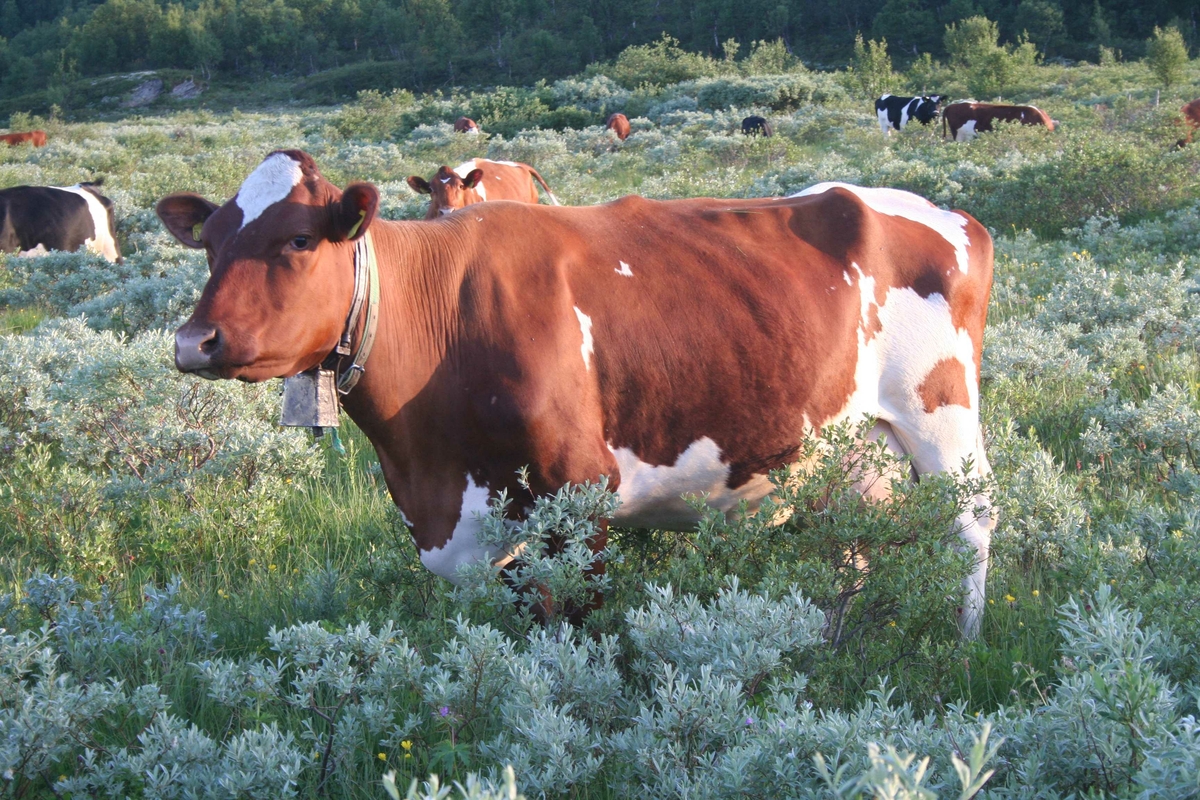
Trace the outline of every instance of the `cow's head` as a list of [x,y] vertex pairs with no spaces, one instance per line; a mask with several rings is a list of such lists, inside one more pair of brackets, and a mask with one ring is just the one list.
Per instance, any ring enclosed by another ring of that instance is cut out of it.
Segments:
[[930,95],[923,97],[921,102],[917,104],[914,116],[919,122],[927,124],[935,119],[938,114],[938,106],[944,96],[938,95]]
[[219,206],[193,193],[167,195],[157,205],[156,212],[171,233],[185,246],[206,249],[211,275],[190,318],[176,333],[176,368],[211,379],[230,378],[253,381],[289,376],[316,366],[333,350],[342,332],[350,306],[354,278],[352,241],[364,235],[376,215],[380,195],[372,184],[352,184],[343,192],[323,178],[308,153],[293,150],[273,152],[247,177],[234,198]]
[[431,195],[431,202],[425,218],[432,219],[481,200],[476,189],[484,177],[483,169],[472,169],[464,178],[448,167],[442,166],[430,182],[418,176],[410,176],[407,180],[408,185],[418,193]]

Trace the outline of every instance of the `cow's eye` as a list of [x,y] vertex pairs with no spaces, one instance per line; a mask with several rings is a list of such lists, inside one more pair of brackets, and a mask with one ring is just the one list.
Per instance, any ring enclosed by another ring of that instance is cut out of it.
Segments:
[[304,250],[308,248],[311,239],[308,236],[300,235],[293,238],[291,242],[292,247],[297,250]]

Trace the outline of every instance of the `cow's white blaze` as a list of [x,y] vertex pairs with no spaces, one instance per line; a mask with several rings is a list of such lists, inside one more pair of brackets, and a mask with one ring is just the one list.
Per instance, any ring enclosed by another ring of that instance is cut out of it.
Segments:
[[93,222],[94,234],[92,238],[85,240],[84,245],[90,251],[115,262],[118,257],[116,245],[110,231],[108,211],[95,195],[78,184],[70,187],[57,187],[64,191],[72,193],[84,199]]
[[579,322],[582,335],[581,354],[585,364],[585,368],[590,370],[590,359],[594,351],[593,345],[592,328],[592,321],[590,317],[581,311],[578,307],[573,307]]
[[439,576],[457,584],[463,580],[458,572],[459,566],[486,561],[496,566],[503,566],[512,560],[513,556],[507,553],[496,552],[480,543],[478,534],[482,526],[481,517],[488,512],[489,491],[486,486],[478,486],[468,473],[467,484],[460,506],[459,517],[451,537],[442,547],[420,551],[420,559],[425,567]]
[[832,188],[839,187],[852,192],[874,211],[891,216],[899,216],[924,225],[941,235],[954,249],[959,270],[966,275],[969,267],[968,248],[970,243],[966,231],[967,219],[962,215],[940,209],[926,199],[905,191],[887,188],[867,188],[839,182],[823,182],[807,188],[791,196],[796,197],[820,194]]
[[713,439],[706,436],[691,443],[672,465],[652,465],[640,460],[631,448],[608,446],[618,464],[620,484],[616,493],[622,503],[612,519],[622,525],[670,528],[695,524],[700,516],[684,501],[683,496],[707,495],[707,504],[724,512],[733,509],[744,499],[753,507],[772,491],[773,487],[766,475],[756,475],[743,485],[732,489],[727,486],[730,470],[729,465],[722,461],[720,448]]
[[619,261],[619,268],[615,268],[614,271],[619,275],[627,277],[634,277],[629,264],[623,261]]
[[262,214],[270,206],[286,198],[292,190],[304,177],[300,164],[292,157],[283,153],[274,153],[266,158],[246,179],[241,186],[235,198],[236,203],[243,213],[242,221],[239,229],[243,229]]
[[976,135],[976,121],[972,119],[963,124],[958,130],[955,137],[956,141],[961,142],[965,142],[973,139]]

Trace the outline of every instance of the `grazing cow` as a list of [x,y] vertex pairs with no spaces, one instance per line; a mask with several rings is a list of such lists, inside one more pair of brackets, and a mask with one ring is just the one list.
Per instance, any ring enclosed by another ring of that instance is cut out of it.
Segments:
[[621,141],[626,140],[630,134],[631,128],[628,118],[622,113],[617,112],[610,115],[606,122],[606,128],[612,130]]
[[114,262],[121,260],[116,242],[113,203],[97,191],[100,181],[67,187],[18,186],[0,191],[0,251],[32,255],[42,254],[50,250],[74,251],[85,248]]
[[1178,140],[1176,144],[1177,148],[1182,148],[1191,142],[1196,131],[1200,129],[1200,99],[1196,99],[1186,104],[1180,109],[1183,116],[1183,121],[1188,130],[1186,136]]
[[741,130],[744,135],[769,137],[773,135],[773,131],[769,121],[760,116],[754,115],[744,118],[741,124]]
[[407,183],[417,193],[431,195],[431,202],[425,218],[430,219],[450,213],[465,206],[492,200],[509,200],[537,204],[540,199],[534,181],[541,185],[553,205],[560,204],[540,174],[531,166],[521,163],[481,159],[477,158],[463,163],[452,170],[443,165],[430,182],[418,176],[408,176]]
[[[514,554],[487,550],[477,539],[479,516],[503,489],[521,510],[537,495],[605,476],[622,503],[611,520],[621,525],[682,530],[695,525],[699,514],[680,496],[696,494],[721,511],[758,503],[773,490],[766,472],[790,463],[804,439],[828,424],[873,415],[888,447],[909,454],[917,475],[959,471],[969,459],[973,476],[989,474],[979,423],[979,371],[993,260],[992,240],[984,227],[965,213],[944,211],[908,192],[824,183],[788,198],[651,200],[633,196],[590,208],[491,202],[432,222],[379,220],[379,191],[365,182],[339,189],[323,178],[309,154],[293,150],[271,153],[223,206],[186,192],[165,197],[156,206],[159,217],[180,243],[207,251],[211,275],[190,318],[176,333],[176,367],[205,378],[257,382],[313,370],[321,365],[352,385],[342,399],[345,410],[374,445],[391,495],[405,517],[426,568],[455,582],[461,565],[487,560],[503,570]],[[978,631],[993,516],[988,498],[980,495],[955,528],[977,557],[959,622],[967,636]],[[361,309],[362,281],[369,281],[378,300]]]
[[454,131],[459,133],[480,134],[480,129],[478,125],[473,119],[463,116],[461,116],[454,121]]
[[14,133],[0,135],[0,140],[10,146],[29,143],[34,147],[44,147],[47,143],[47,137],[45,131],[39,130],[34,131]]
[[1042,126],[1053,132],[1055,124],[1048,114],[1033,106],[982,103],[971,101],[965,101],[950,104],[942,111],[944,139],[948,131],[950,138],[962,142],[968,141],[981,132],[994,131],[993,124],[999,122],[1019,122],[1024,125]]
[[915,97],[902,97],[884,94],[874,103],[881,130],[885,135],[889,135],[892,129],[903,130],[911,119],[915,119],[923,125],[927,125],[937,117],[941,95],[934,95]]

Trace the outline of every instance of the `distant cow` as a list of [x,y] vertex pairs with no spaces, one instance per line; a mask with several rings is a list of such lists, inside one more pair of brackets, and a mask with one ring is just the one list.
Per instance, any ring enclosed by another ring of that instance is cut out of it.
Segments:
[[509,200],[537,204],[539,197],[534,181],[541,185],[553,205],[560,204],[540,174],[527,164],[476,158],[465,162],[452,170],[443,165],[430,182],[418,176],[410,176],[406,181],[416,193],[431,195],[431,203],[425,218],[432,219],[452,212],[467,205],[493,200]]
[[610,115],[607,120],[606,124],[606,128],[612,130],[621,141],[626,140],[630,134],[631,128],[628,118],[622,113],[617,112]]
[[744,135],[771,137],[773,135],[773,131],[769,121],[760,116],[755,115],[744,118],[741,125],[741,130]]
[[120,261],[120,255],[116,244],[113,204],[97,191],[98,181],[66,187],[17,186],[0,191],[0,251],[30,255],[44,253],[50,250],[73,251],[83,248],[113,261]]
[[0,135],[0,140],[11,146],[27,143],[31,143],[35,147],[44,147],[47,143],[47,137],[45,132],[41,130],[33,130],[35,131],[13,133]]
[[480,129],[478,125],[473,119],[463,116],[455,120],[454,125],[454,131],[461,133],[476,134],[480,133]]
[[885,135],[889,135],[892,129],[903,130],[910,120],[914,119],[926,126],[938,116],[938,105],[942,99],[942,95],[934,95],[915,97],[903,97],[884,94],[874,103],[881,130]]
[[1033,106],[981,103],[969,101],[950,104],[942,112],[944,138],[948,130],[949,137],[957,141],[970,141],[977,133],[995,130],[992,123],[1001,122],[1019,122],[1024,125],[1041,126],[1053,131],[1055,127],[1053,120],[1043,111]]
[[1200,99],[1196,99],[1184,105],[1181,109],[1183,116],[1183,120],[1188,129],[1185,137],[1178,140],[1176,146],[1182,148],[1191,142],[1195,133],[1200,127]]

